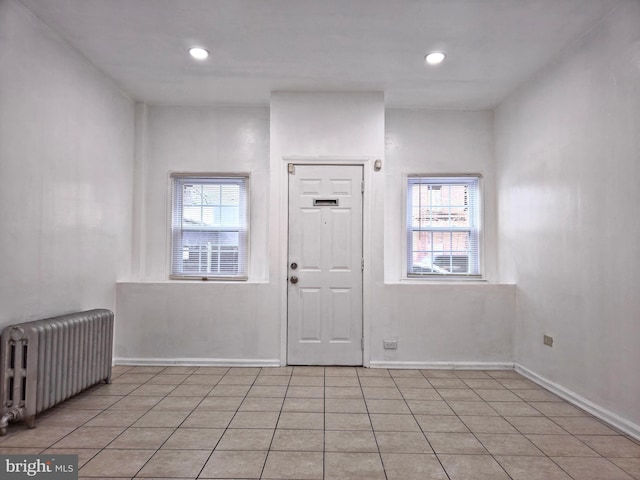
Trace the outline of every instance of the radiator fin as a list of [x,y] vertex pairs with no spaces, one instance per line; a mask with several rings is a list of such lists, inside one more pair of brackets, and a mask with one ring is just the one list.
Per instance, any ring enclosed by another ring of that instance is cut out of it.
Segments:
[[4,415],[9,408],[21,407],[28,422],[41,412],[101,381],[110,382],[111,376],[114,314],[110,310],[97,309],[37,321],[8,326],[3,330],[0,345],[0,411]]

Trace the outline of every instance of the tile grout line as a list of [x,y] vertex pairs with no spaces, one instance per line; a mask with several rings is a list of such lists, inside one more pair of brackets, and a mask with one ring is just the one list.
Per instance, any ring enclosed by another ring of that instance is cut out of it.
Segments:
[[[475,432],[471,429],[451,406],[447,401],[447,405],[451,408],[458,419],[467,429],[468,427],[470,433],[476,440],[499,467],[509,479],[514,479],[506,470],[503,466],[488,449],[482,442]],[[487,404],[491,410],[498,414],[500,419],[501,418],[506,421],[489,403],[482,398],[473,388],[469,387],[470,390],[482,400],[482,402]],[[466,383],[462,377],[457,377],[462,380],[466,386]],[[484,374],[488,376],[485,372],[483,371]],[[457,376],[455,372],[453,373]]]
[[[447,478],[447,479],[451,479],[451,477],[445,468],[440,458],[437,454],[434,447],[429,440],[426,433],[422,428],[422,427],[415,417],[415,415],[413,411],[410,407],[403,393],[400,391],[401,394],[414,419],[418,425],[423,436],[432,450],[436,459],[441,467]],[[439,393],[437,390],[420,369],[419,371],[422,376],[434,390],[436,393],[447,406],[449,408],[453,411],[446,401]],[[395,384],[395,378],[394,381]]]
[[[243,399],[237,407],[234,413],[224,429],[222,433],[216,443],[207,457],[195,478],[198,479],[202,474],[207,464],[210,460],[216,450],[216,448],[220,443],[228,430],[236,415],[240,410],[240,408],[248,396],[249,393],[255,382],[259,376],[263,368],[260,368],[254,380],[250,385],[249,388],[243,397]],[[228,368],[228,369],[222,377],[211,390],[210,394],[216,386],[220,385],[220,383],[232,370],[232,368]],[[195,411],[195,407],[193,410]]]
[[[100,449],[92,458],[85,463],[85,465],[96,456],[106,450],[108,446],[118,439],[122,435],[131,428],[165,428],[165,427],[134,427],[133,425],[141,418],[153,410],[153,408],[165,399],[171,397],[171,393],[177,389],[180,385],[191,385],[183,383],[192,376],[196,374],[197,369],[189,374],[177,384],[163,384],[149,383],[154,378],[159,375],[173,375],[171,374],[164,373],[166,369],[171,367],[166,367],[157,372],[149,379],[134,389],[124,397],[128,397],[134,392],[144,385],[164,385],[173,386],[155,405],[150,408],[137,420],[127,427],[117,436],[104,447]],[[166,427],[167,428],[173,428],[173,430],[169,436],[162,443],[158,448],[148,450],[154,450],[154,452],[149,458],[136,472],[132,478],[135,478],[140,472],[161,449],[161,448],[195,410],[200,403],[207,397],[207,393],[196,406],[192,407],[187,416],[182,420],[178,426],[174,427]],[[229,370],[228,368],[227,371],[216,384],[213,385],[209,391],[209,394],[225,375]],[[135,369],[133,366],[129,371]],[[110,407],[102,411],[104,412],[110,408]],[[163,410],[156,410],[157,412],[161,412]],[[165,412],[170,412],[173,410],[168,410]],[[183,374],[174,374],[178,376]],[[180,367],[183,368],[191,368],[189,367]],[[140,397],[144,397],[142,394]]]
[[[128,393],[128,394],[120,396],[121,398],[117,401],[107,407],[103,409],[100,409],[100,413],[97,414],[83,423],[77,426],[70,432],[62,437],[58,439],[52,444],[48,447],[41,451],[41,453],[49,449],[54,448],[53,445],[54,445],[86,425],[87,423],[91,421],[98,416],[105,412],[114,405],[123,399],[127,397],[131,392]],[[83,464],[83,466],[99,455],[108,445],[126,431],[130,427],[125,427],[123,431],[114,438],[103,447],[95,449],[98,451],[94,455]],[[113,380],[117,378],[134,369],[135,369],[135,365],[122,372],[111,379],[113,385]],[[82,395],[81,399],[82,398],[86,398],[90,395],[85,394],[86,390],[76,395]],[[132,390],[133,391],[140,387],[142,384]],[[153,378],[157,373],[150,377]],[[63,402],[58,405],[61,405],[65,402]],[[75,397],[71,397],[69,400]],[[78,471],[81,469],[78,467]]]
[[[145,463],[141,465],[141,466],[131,478],[136,478],[137,476],[151,460],[158,452],[163,444],[166,443],[166,439],[160,447],[156,448],[154,452]],[[179,382],[175,387],[165,394],[165,395],[156,405],[169,396],[169,394],[177,388],[182,382]],[[169,437],[167,437],[167,440],[173,435],[179,426],[175,427],[173,431]],[[143,417],[154,408],[152,406],[147,412],[141,416],[138,420]],[[159,375],[167,369],[165,368],[156,374],[153,378],[158,375]],[[123,433],[133,426],[133,424],[128,427],[127,428]],[[143,384],[143,385],[147,385],[148,381]],[[183,381],[187,379],[185,377],[185,379]],[[106,447],[102,450],[106,449]],[[136,388],[134,391],[137,390]],[[115,440],[116,439],[112,440],[115,441]],[[120,436],[116,437],[117,438]]]
[[[277,429],[280,418],[283,411],[284,405],[291,382],[293,374],[293,368],[290,374],[288,375],[289,379],[286,386],[285,392],[275,424],[271,439],[268,446],[265,457],[259,477],[260,479],[263,478],[264,472],[271,450]],[[257,378],[258,378],[260,373]]]
[[[541,448],[529,439],[528,435],[536,435],[531,433],[527,434],[524,433],[508,419],[503,416],[501,417],[512,426],[520,434],[530,442],[541,452],[543,456],[542,458],[546,458],[550,461],[569,477],[575,480],[579,480],[581,479],[576,479],[550,456],[545,453]],[[523,401],[527,405],[542,415],[540,416],[525,416],[528,418],[543,418],[548,420],[566,432],[566,434],[572,435],[560,425],[555,422],[547,415],[535,408],[530,401],[522,399],[517,393],[513,392],[513,389],[503,384],[500,379],[496,379],[500,384],[504,386],[507,390],[515,395]],[[556,434],[560,436],[565,434]],[[538,435],[544,435],[543,433]]]
[[[560,428],[573,438],[581,443],[583,443],[585,446],[593,451],[601,458],[605,458],[599,453],[583,442],[573,434],[567,430],[561,425],[554,421],[551,417],[537,409],[532,405],[530,401],[525,401],[526,404],[538,411],[547,419]],[[547,458],[561,470],[574,480],[581,480],[577,479],[567,471],[551,456],[546,454],[541,448],[534,444],[545,456]],[[531,441],[527,435],[523,434],[529,441]],[[517,427],[513,426],[518,431]],[[597,458],[596,456],[592,458]],[[511,391],[511,389],[508,390]]]
[[[487,453],[485,454],[449,454],[452,455],[489,455],[505,474],[509,479],[513,479],[500,463],[471,429],[464,421],[457,412],[450,404],[448,400],[441,395],[437,387],[433,385],[429,379],[425,377],[434,388],[443,401],[452,412],[455,417],[469,430],[469,432]],[[506,421],[499,412],[498,412],[486,401],[471,387],[464,381],[464,378],[458,376],[454,369],[452,372],[456,379],[461,381],[465,384],[465,388],[470,390],[481,399],[482,403],[486,403],[497,415],[499,418],[503,418]],[[439,456],[441,454],[435,453],[442,466],[442,463]],[[449,432],[453,434],[458,432]],[[486,372],[482,371],[486,376]],[[476,415],[479,416],[485,416],[483,415]],[[445,452],[443,455],[447,455]],[[475,415],[469,415],[472,416],[477,416]],[[492,378],[489,374],[488,376]],[[505,386],[504,388],[508,390]]]
[[[135,478],[156,454],[161,450],[163,445],[176,433],[181,426],[206,398],[230,371],[230,369],[229,368],[211,388],[207,394],[193,407],[189,413],[178,426],[174,428],[174,430],[156,450],[156,451],[142,467],[136,473],[133,478]],[[219,443],[222,437],[222,434],[214,446],[211,452],[203,464],[203,466],[196,477],[197,478],[204,468],[215,448]],[[169,397],[170,393],[177,389],[179,385],[184,385],[188,378],[194,375],[196,375],[197,369],[189,375],[175,388],[169,392],[167,394],[165,398]]]
[[323,373],[323,409],[323,422],[322,445],[322,479],[325,480],[326,466],[326,404],[326,376],[326,368],[324,368]]
[[[384,478],[388,480],[388,478],[386,470],[380,449],[371,418],[371,414],[369,408],[362,384],[360,375],[357,369],[356,374],[358,379],[358,383],[362,394],[363,400],[371,428],[372,434],[374,438],[376,445],[378,456],[380,460],[380,464],[382,465]],[[384,369],[388,372],[389,374],[388,369]]]
[[[54,448],[54,445],[86,425],[86,424],[105,412],[114,405],[126,397],[128,397],[131,392],[125,395],[116,395],[121,397],[120,399],[107,407],[102,409],[98,409],[100,412],[76,427],[71,431],[51,444],[39,453],[44,453],[46,450]],[[83,465],[83,467],[101,453],[110,444],[130,427],[124,427],[124,430],[102,448],[96,448],[97,452],[86,461]],[[91,396],[87,394],[89,389],[80,392],[75,396],[66,400],[70,400],[77,396],[82,396],[79,398],[86,398]],[[112,376],[112,384],[115,379],[134,369],[135,365],[131,367],[115,376]],[[143,383],[134,388],[132,391],[134,391],[145,383]],[[90,387],[89,388],[95,387],[102,384],[97,384]],[[157,373],[150,377],[153,378]],[[60,406],[65,402],[61,402]],[[81,466],[77,468],[80,470]],[[83,410],[82,408],[77,410]]]
[[[550,461],[571,478],[575,480],[581,480],[577,479],[556,462],[551,456],[546,454],[541,448],[530,440],[528,436],[520,431],[516,425],[511,422],[501,414],[498,412],[501,416],[501,418],[511,425],[516,431],[530,442],[543,454],[542,458],[546,458]],[[547,415],[535,408],[535,406],[530,404],[531,402],[523,399],[514,392],[513,390],[498,379],[496,379],[506,390],[520,398],[526,404],[541,414],[541,417],[536,416],[532,416],[528,418],[543,418],[547,419],[570,435],[575,438],[575,436],[566,430],[560,425],[555,422]]]
[[[154,453],[150,456],[148,460],[144,462],[141,466],[131,478],[137,478],[137,476],[144,468],[155,456],[161,449],[162,447],[168,440],[178,429],[195,410],[197,408],[197,404],[196,406],[192,408],[188,415],[182,420],[178,426],[173,428],[173,430],[169,436],[164,440],[160,446],[155,449]],[[187,380],[190,376],[194,375],[197,370],[197,367],[193,372],[186,376],[182,381],[177,384],[163,396],[161,400],[159,401],[137,420],[138,421],[153,409],[157,405],[165,399],[169,397],[171,392],[175,390]],[[135,422],[128,427],[124,431],[105,446],[100,452],[106,450],[106,447],[112,443],[130,428],[139,428],[134,426]],[[161,384],[152,384],[148,383],[154,378],[162,373],[169,367],[165,367],[165,368],[156,373],[153,377],[146,382],[141,385],[163,385]],[[224,376],[224,374],[219,381],[214,384],[209,392],[210,393]],[[198,406],[207,396],[206,394],[198,403]],[[133,393],[136,389],[129,393]],[[163,428],[161,427],[154,427],[157,428]],[[189,368],[188,366],[183,368]],[[154,428],[152,427],[146,427],[149,428]]]
[[[550,462],[549,465],[553,465],[561,471],[565,473],[572,478],[577,479],[575,471],[573,476],[556,461],[565,458],[571,458],[575,459],[584,458],[602,459],[606,460],[606,463],[619,470],[628,473],[624,468],[620,467],[612,461],[613,459],[620,458],[625,458],[617,456],[612,452],[609,456],[594,449],[590,445],[578,438],[578,435],[590,435],[602,437],[614,436],[621,438],[627,438],[624,434],[617,432],[614,428],[612,433],[608,434],[606,433],[601,435],[597,434],[592,434],[586,433],[582,434],[578,433],[572,433],[564,427],[558,421],[563,418],[583,418],[581,417],[594,419],[600,423],[597,418],[594,417],[587,412],[580,416],[568,415],[559,415],[551,416],[539,411],[534,405],[539,402],[534,401],[537,397],[533,396],[534,400],[527,400],[526,400],[512,390],[513,387],[516,391],[523,389],[520,387],[503,385],[500,381],[503,378],[495,378],[491,377],[490,372],[484,372],[503,386],[505,391],[514,394],[518,398],[517,402],[529,407],[534,411],[540,413],[540,415],[511,415],[512,418],[510,422],[503,414],[496,410],[498,406],[494,407],[489,400],[486,400],[484,396],[479,397],[483,400],[477,402],[478,404],[482,403],[489,406],[491,410],[497,413],[497,417],[490,416],[493,418],[500,418],[508,423],[515,430],[514,434],[516,433],[531,442],[526,434],[525,434],[512,422],[517,417],[528,418],[538,418],[546,420],[559,429],[561,433],[557,433],[556,436],[567,435],[583,444],[595,454],[594,456],[585,457],[581,455],[569,455],[565,456],[561,455],[557,455],[553,457],[540,450],[538,446],[534,444],[533,445],[540,454],[538,458],[545,459]],[[167,398],[172,398],[171,393],[181,386],[192,384],[184,384],[196,374],[197,370],[186,375],[179,383],[173,384],[151,384],[154,378],[160,375],[171,375],[171,373],[164,373],[165,369],[170,367],[166,367],[166,368],[154,373],[143,384],[135,384],[136,386],[129,393],[122,395],[113,395],[115,397],[120,397],[117,401],[104,408],[81,408],[75,409],[71,408],[67,411],[74,412],[93,411],[97,413],[90,418],[85,420],[82,419],[82,415],[79,415],[79,420],[82,422],[71,430],[45,448],[39,450],[42,452],[55,447],[52,446],[54,445],[83,427],[87,427],[89,423],[104,413],[112,412],[116,412],[119,410],[109,410],[119,402],[127,398],[144,397],[131,394],[145,385],[167,385],[167,387],[172,387],[170,390],[163,394],[157,396],[161,398],[158,402],[148,409],[143,411],[141,417],[134,421],[131,425],[124,427],[124,430],[118,434],[103,447],[96,449],[96,453],[84,460],[83,467],[92,461],[103,452],[114,449],[109,449],[108,446],[111,445],[125,434],[130,429],[143,428],[145,427],[134,427],[133,425],[151,411],[160,412],[171,414],[172,410],[153,410],[155,407]],[[452,410],[452,415],[466,427],[474,437],[487,452],[487,454],[483,453],[482,455],[491,456],[500,466],[501,470],[507,470],[497,461],[496,456],[507,455],[512,455],[518,457],[534,457],[534,455],[530,455],[517,453],[492,454],[483,443],[478,436],[483,434],[481,427],[477,433],[472,431],[462,418],[468,415],[461,415],[457,412],[453,410],[449,402],[454,402],[454,400],[446,400],[440,395],[437,388],[433,386],[424,372],[419,370],[421,377],[414,377],[417,378],[424,378],[433,388],[433,389],[445,405]],[[169,436],[165,439],[159,447],[154,449],[150,448],[149,450],[153,450],[151,457],[143,464],[137,472],[136,475],[147,465],[153,456],[157,454],[171,437],[184,423],[189,416],[192,415],[205,399],[209,398],[209,395],[231,371],[232,369],[227,368],[226,372],[209,388],[209,392],[205,395],[192,407],[190,409],[186,416],[177,427],[173,427],[173,429]],[[403,393],[400,388],[420,388],[420,386],[412,386],[409,381],[406,385],[399,386],[398,383],[402,375],[396,378],[392,375],[390,375],[395,388],[399,393],[404,403],[409,409],[410,414],[419,427],[421,432],[434,453],[445,473],[448,476],[440,459],[426,436],[426,432],[422,428],[416,418],[416,414],[409,406],[409,401],[410,399],[404,395],[415,396],[412,392]],[[230,428],[230,424],[240,411],[243,404],[249,396],[251,390],[257,383],[264,369],[259,369],[248,388],[241,400],[239,405],[235,409],[231,418],[213,447],[207,459],[204,463],[198,475],[202,474],[204,468],[210,459],[215,449],[219,444],[224,435]],[[363,383],[368,383],[363,380],[369,376],[363,374],[361,377],[356,369],[356,377],[358,378],[358,382],[360,393],[365,404],[365,409],[372,431],[377,448],[379,457],[382,464],[385,477],[387,474],[386,469],[384,469],[384,463],[382,460],[382,453],[379,446],[378,439],[373,428],[372,415],[373,415],[366,400]],[[326,391],[327,387],[326,384],[327,372],[325,368],[323,371],[323,379],[324,383],[323,388],[323,445],[322,449],[323,455],[323,473],[322,478],[326,477],[325,461],[326,447],[326,414],[327,402]],[[280,406],[278,417],[276,423],[267,452],[262,468],[261,476],[263,475],[266,467],[266,462],[274,440],[277,427],[281,415],[284,411],[284,403],[289,390],[293,381],[293,371],[288,374],[288,379],[285,391],[285,395]],[[454,372],[455,377],[465,383],[468,389],[477,395],[481,395],[475,390],[487,390],[482,388],[482,385],[477,385],[475,389],[465,381],[475,378],[473,376],[468,379],[459,376]],[[78,399],[87,398],[111,396],[111,395],[92,395],[93,391],[88,389],[88,390],[80,394]],[[116,376],[114,376],[114,380],[127,373],[134,374],[136,366],[132,366],[128,370],[121,372]],[[490,415],[480,414],[473,414],[474,410],[470,410],[469,416],[475,416],[484,417]],[[93,387],[97,390],[105,385],[100,384]],[[501,433],[498,435],[507,436],[512,435],[510,433]],[[532,433],[531,435],[547,435],[544,433]],[[454,454],[452,455],[468,456],[473,454]],[[388,412],[391,413],[396,413],[399,415],[404,415],[404,412]],[[534,388],[537,390],[547,391],[544,388]],[[392,374],[389,369],[385,369],[388,374]],[[638,442],[630,439],[634,444],[638,445]],[[145,448],[136,449],[135,447],[131,450],[142,450]],[[178,395],[178,397],[182,396],[187,397],[191,395]],[[126,383],[122,383],[119,385],[130,385]],[[160,428],[151,426],[145,428]],[[377,396],[377,392],[373,392],[375,397]],[[530,413],[530,411],[525,410],[525,413]],[[605,426],[611,428],[609,425],[603,424]],[[507,478],[511,478],[507,472]],[[269,398],[267,397],[255,397],[258,398]],[[19,433],[21,432],[14,432],[14,435]],[[505,377],[504,380],[511,380]],[[155,396],[157,395],[144,395],[147,396]],[[372,386],[376,386],[374,381]],[[495,402],[500,402],[500,400],[495,400]],[[110,425],[104,425],[104,427],[108,427]],[[12,438],[13,434],[7,438]],[[503,402],[507,402],[507,400],[503,400]],[[560,404],[565,402],[557,402]],[[580,408],[579,412],[583,412]],[[464,409],[460,411],[464,413]],[[554,413],[552,409],[550,413]],[[444,416],[448,416],[448,414],[444,414]],[[85,447],[81,447],[78,449],[82,449]],[[252,428],[250,427],[242,427],[245,428]],[[414,392],[417,394],[420,392]],[[266,408],[264,411],[268,411]],[[385,413],[383,411],[379,413]],[[429,412],[427,415],[431,415]],[[516,402],[515,398],[513,401]],[[376,377],[376,375],[371,376]],[[438,378],[437,376],[433,378]],[[234,385],[230,383],[229,385]]]

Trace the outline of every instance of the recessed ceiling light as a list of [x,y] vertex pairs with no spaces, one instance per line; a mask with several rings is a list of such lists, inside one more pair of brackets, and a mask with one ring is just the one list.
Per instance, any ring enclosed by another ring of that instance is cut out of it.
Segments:
[[189,53],[194,59],[199,60],[205,60],[210,55],[209,51],[201,47],[193,47],[189,49]]
[[431,52],[425,56],[425,60],[427,64],[431,65],[435,65],[439,64],[444,60],[446,55],[444,53],[440,52]]

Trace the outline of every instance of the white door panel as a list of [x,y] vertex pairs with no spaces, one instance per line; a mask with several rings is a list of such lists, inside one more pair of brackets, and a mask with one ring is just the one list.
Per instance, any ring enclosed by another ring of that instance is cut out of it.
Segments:
[[[288,299],[288,363],[303,365],[362,365],[362,359],[362,199],[361,186],[363,170],[361,166],[296,165],[293,174],[289,175],[289,274]],[[297,277],[297,284],[291,281],[293,277]]]

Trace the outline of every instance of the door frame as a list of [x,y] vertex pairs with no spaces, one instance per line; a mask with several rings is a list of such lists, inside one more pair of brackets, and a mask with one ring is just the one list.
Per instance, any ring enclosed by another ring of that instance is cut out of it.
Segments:
[[278,256],[280,260],[277,270],[279,280],[277,283],[280,289],[281,333],[281,365],[287,365],[288,345],[287,341],[288,329],[288,259],[289,247],[288,242],[289,234],[288,230],[289,218],[289,164],[297,165],[358,166],[362,166],[365,189],[363,197],[362,210],[362,253],[364,261],[364,269],[362,279],[362,331],[364,346],[362,353],[363,367],[369,367],[370,361],[370,351],[369,336],[372,307],[372,227],[373,223],[372,206],[372,174],[375,157],[318,157],[284,156],[282,160],[280,176],[280,228],[276,231],[284,233],[277,235],[280,240],[284,234],[286,240],[281,245]]

